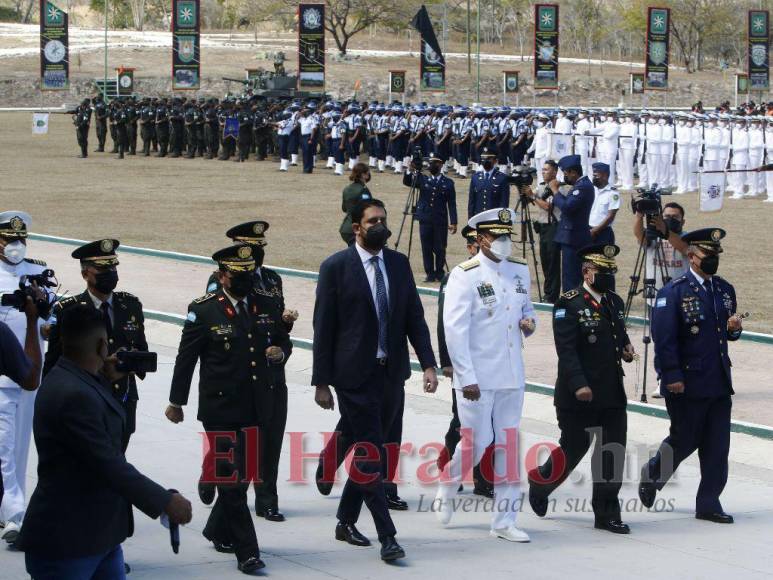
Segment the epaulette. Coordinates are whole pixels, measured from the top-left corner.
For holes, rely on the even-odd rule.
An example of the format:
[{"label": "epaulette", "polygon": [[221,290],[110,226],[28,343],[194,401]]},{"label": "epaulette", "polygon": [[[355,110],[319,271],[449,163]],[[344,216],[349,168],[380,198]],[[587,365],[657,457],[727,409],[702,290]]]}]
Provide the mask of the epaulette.
[{"label": "epaulette", "polygon": [[673,285],[677,285],[688,281],[688,278],[686,274],[685,274],[671,281],[672,286]]},{"label": "epaulette", "polygon": [[63,298],[56,301],[55,305],[61,308],[65,308],[73,305],[78,303],[78,296],[68,296],[70,297]]},{"label": "epaulette", "polygon": [[462,270],[467,271],[474,268],[478,267],[480,264],[479,259],[475,258],[472,258],[458,265]]},{"label": "epaulette", "polygon": [[119,291],[115,292],[116,296],[122,299],[131,300],[139,302],[139,298],[132,294],[128,292],[124,291]]},{"label": "epaulette", "polygon": [[579,291],[575,289],[573,289],[568,291],[561,294],[561,297],[566,299],[569,300],[573,299],[579,295]]},{"label": "epaulette", "polygon": [[215,292],[211,292],[194,300],[193,302],[197,304],[199,304],[207,301],[215,297],[216,293]]},{"label": "epaulette", "polygon": [[511,256],[510,256],[506,258],[508,262],[520,264],[525,265],[527,265],[527,261],[524,259],[519,257]]},{"label": "epaulette", "polygon": [[24,262],[30,263],[36,265],[43,266],[47,266],[46,262],[42,260],[33,259],[29,258],[24,258]]}]

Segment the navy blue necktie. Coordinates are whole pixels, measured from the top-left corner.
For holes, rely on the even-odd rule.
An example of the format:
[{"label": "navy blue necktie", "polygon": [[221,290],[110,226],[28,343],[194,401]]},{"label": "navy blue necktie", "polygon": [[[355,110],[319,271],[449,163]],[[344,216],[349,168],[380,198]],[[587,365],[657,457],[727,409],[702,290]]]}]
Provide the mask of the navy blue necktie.
[{"label": "navy blue necktie", "polygon": [[388,306],[386,288],[383,274],[379,266],[379,256],[373,256],[370,260],[375,270],[376,292],[376,304],[378,316],[378,342],[380,350],[386,355],[387,351],[387,334]]},{"label": "navy blue necktie", "polygon": [[703,283],[705,289],[710,300],[711,304],[712,313],[716,315],[716,307],[715,303],[713,287],[711,279],[706,279]]}]

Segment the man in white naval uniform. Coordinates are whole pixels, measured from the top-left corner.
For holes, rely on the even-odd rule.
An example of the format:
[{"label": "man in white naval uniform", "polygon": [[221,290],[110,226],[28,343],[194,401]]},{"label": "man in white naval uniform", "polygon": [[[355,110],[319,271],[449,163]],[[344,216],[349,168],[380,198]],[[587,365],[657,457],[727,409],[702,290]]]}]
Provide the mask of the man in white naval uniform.
[{"label": "man in white naval uniform", "polygon": [[457,393],[457,404],[461,428],[461,449],[444,468],[433,507],[439,520],[446,525],[453,515],[453,501],[463,476],[462,469],[468,469],[479,462],[489,444],[495,442],[493,482],[495,495],[490,535],[515,542],[528,542],[530,536],[515,526],[521,495],[517,474],[509,472],[508,467],[513,461],[524,396],[525,376],[522,355],[522,336],[529,336],[535,329],[535,312],[530,296],[530,275],[526,261],[511,256],[514,212],[506,207],[482,212],[470,218],[468,225],[476,230],[480,251],[478,255],[452,269],[446,288],[443,318],[447,348],[453,368],[453,387]]},{"label": "man in white naval uniform", "polygon": [[691,137],[689,147],[689,174],[687,184],[687,191],[698,191],[698,176],[701,152],[703,141],[703,122],[702,115],[694,114],[688,118],[687,124],[690,129]]},{"label": "man in white naval uniform", "polygon": [[677,187],[674,194],[685,194],[689,189],[690,163],[690,147],[692,139],[692,128],[688,125],[686,116],[679,114],[676,118],[675,130],[676,148],[676,183]]},{"label": "man in white naval uniform", "polygon": [[728,185],[727,190],[734,192],[730,199],[741,199],[744,195],[744,188],[746,184],[746,176],[743,170],[749,169],[749,136],[745,119],[741,117],[737,117],[733,125],[731,138],[732,156],[730,169],[738,172],[728,173]]},{"label": "man in white naval uniform", "polygon": [[617,165],[618,173],[618,180],[622,189],[627,190],[633,189],[634,183],[634,159],[636,147],[637,135],[637,127],[632,118],[630,113],[626,112],[622,117],[622,121],[619,131],[619,157]]},{"label": "man in white naval uniform", "polygon": [[534,123],[536,129],[532,143],[527,152],[533,160],[532,165],[539,171],[543,167],[545,161],[550,158],[551,150],[551,134],[552,132],[547,115],[540,113]]},{"label": "man in white naval uniform", "polygon": [[[761,122],[762,117],[751,117],[748,131],[749,145],[749,152],[748,169],[754,169],[762,167],[765,153],[765,141],[764,128]],[[765,192],[765,174],[751,171],[745,174],[747,189],[745,197],[755,197]]]},{"label": "man in white naval uniform", "polygon": [[618,141],[620,130],[620,126],[617,121],[616,114],[614,111],[608,111],[605,116],[602,116],[603,122],[591,131],[591,135],[598,135],[597,148],[597,160],[608,165],[610,169],[609,183],[616,184],[616,164],[618,148]]},{"label": "man in white naval uniform", "polygon": [[640,115],[637,131],[638,143],[637,152],[638,178],[638,187],[643,188],[648,188],[650,183],[650,173],[647,163],[649,156],[649,135],[655,122],[648,111],[642,111]]},{"label": "man in white naval uniform", "polygon": [[704,129],[703,135],[704,151],[704,163],[703,170],[708,171],[719,171],[724,169],[722,157],[723,137],[723,132],[718,123],[718,119],[715,116],[711,115]]},{"label": "man in white naval uniform", "polygon": [[575,141],[575,154],[580,155],[584,175],[590,175],[592,171],[590,157],[593,138],[587,134],[592,129],[592,125],[588,117],[588,110],[581,109],[578,113],[574,129]]},{"label": "man in white naval uniform", "polygon": [[[2,464],[2,476],[5,493],[0,508],[0,519],[6,524],[0,532],[0,538],[12,544],[17,538],[26,508],[25,494],[26,490],[26,474],[36,392],[25,390],[4,375],[0,379],[0,460]],[[7,294],[19,290],[20,276],[40,274],[46,268],[46,263],[25,258],[27,231],[32,220],[28,214],[18,211],[0,212],[0,294]],[[27,325],[26,315],[13,307],[1,306],[0,319],[8,325],[20,342],[24,344]],[[40,348],[44,349],[41,337]]]},{"label": "man in white naval uniform", "polygon": [[[767,163],[773,162],[773,117],[766,117],[765,136]],[[773,203],[773,171],[764,171],[767,195],[767,199],[763,200],[766,202]]]}]

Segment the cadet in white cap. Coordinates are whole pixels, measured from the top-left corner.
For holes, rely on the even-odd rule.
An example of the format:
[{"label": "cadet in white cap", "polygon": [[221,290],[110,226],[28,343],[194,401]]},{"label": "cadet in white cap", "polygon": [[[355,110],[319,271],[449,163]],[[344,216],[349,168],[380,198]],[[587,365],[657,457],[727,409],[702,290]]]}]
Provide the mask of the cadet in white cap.
[{"label": "cadet in white cap", "polygon": [[443,317],[447,349],[453,369],[453,386],[457,393],[457,403],[462,435],[461,449],[444,468],[434,507],[438,518],[445,526],[453,516],[453,501],[463,475],[462,468],[477,465],[492,440],[496,443],[494,472],[493,479],[495,493],[494,508],[490,535],[515,542],[528,542],[530,536],[515,526],[517,513],[520,507],[520,486],[516,474],[509,473],[506,467],[512,461],[523,404],[525,379],[522,355],[522,337],[531,335],[535,328],[535,312],[530,296],[530,276],[527,262],[511,255],[514,214],[509,208],[499,208],[482,212],[470,218],[468,225],[476,230],[480,251],[478,255],[453,268],[446,287]]},{"label": "cadet in white cap", "polygon": [[[33,413],[36,391],[23,390],[20,385],[3,375],[0,379],[0,458],[4,490],[4,494],[0,508],[0,519],[6,524],[0,532],[0,538],[12,543],[16,541],[25,511],[25,478],[32,427]],[[0,294],[12,293],[18,289],[21,276],[41,274],[46,268],[45,262],[26,258],[28,229],[32,220],[27,213],[18,211],[7,211],[0,214]],[[20,342],[24,344],[27,325],[26,315],[12,306],[0,306],[0,319],[8,325]],[[41,337],[41,353],[44,349]]]}]

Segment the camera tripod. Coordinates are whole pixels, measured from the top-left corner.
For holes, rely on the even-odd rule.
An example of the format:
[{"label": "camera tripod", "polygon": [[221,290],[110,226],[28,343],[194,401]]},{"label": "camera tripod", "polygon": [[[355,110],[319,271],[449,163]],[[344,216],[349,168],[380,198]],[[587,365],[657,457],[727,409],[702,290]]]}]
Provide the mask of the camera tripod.
[{"label": "camera tripod", "polygon": [[[659,236],[648,227],[644,231],[644,238],[639,246],[633,273],[630,277],[631,282],[625,304],[625,316],[626,324],[629,317],[633,299],[637,294],[642,294],[644,298],[644,321],[642,342],[644,346],[641,402],[647,403],[647,382],[649,347],[652,341],[651,334],[652,310],[657,292],[655,275],[659,272],[663,285],[670,281],[662,241]],[[654,253],[652,267],[652,272],[646,256],[651,245]],[[639,281],[644,282],[640,290]]]},{"label": "camera tripod", "polygon": [[517,242],[521,247],[521,252],[523,259],[527,260],[527,243],[530,247],[530,251],[535,274],[535,280],[538,292],[539,302],[542,302],[543,298],[539,272],[540,268],[535,249],[534,229],[529,206],[530,201],[526,195],[521,192],[519,187],[519,196],[514,211],[518,216],[520,227],[520,238]]}]

